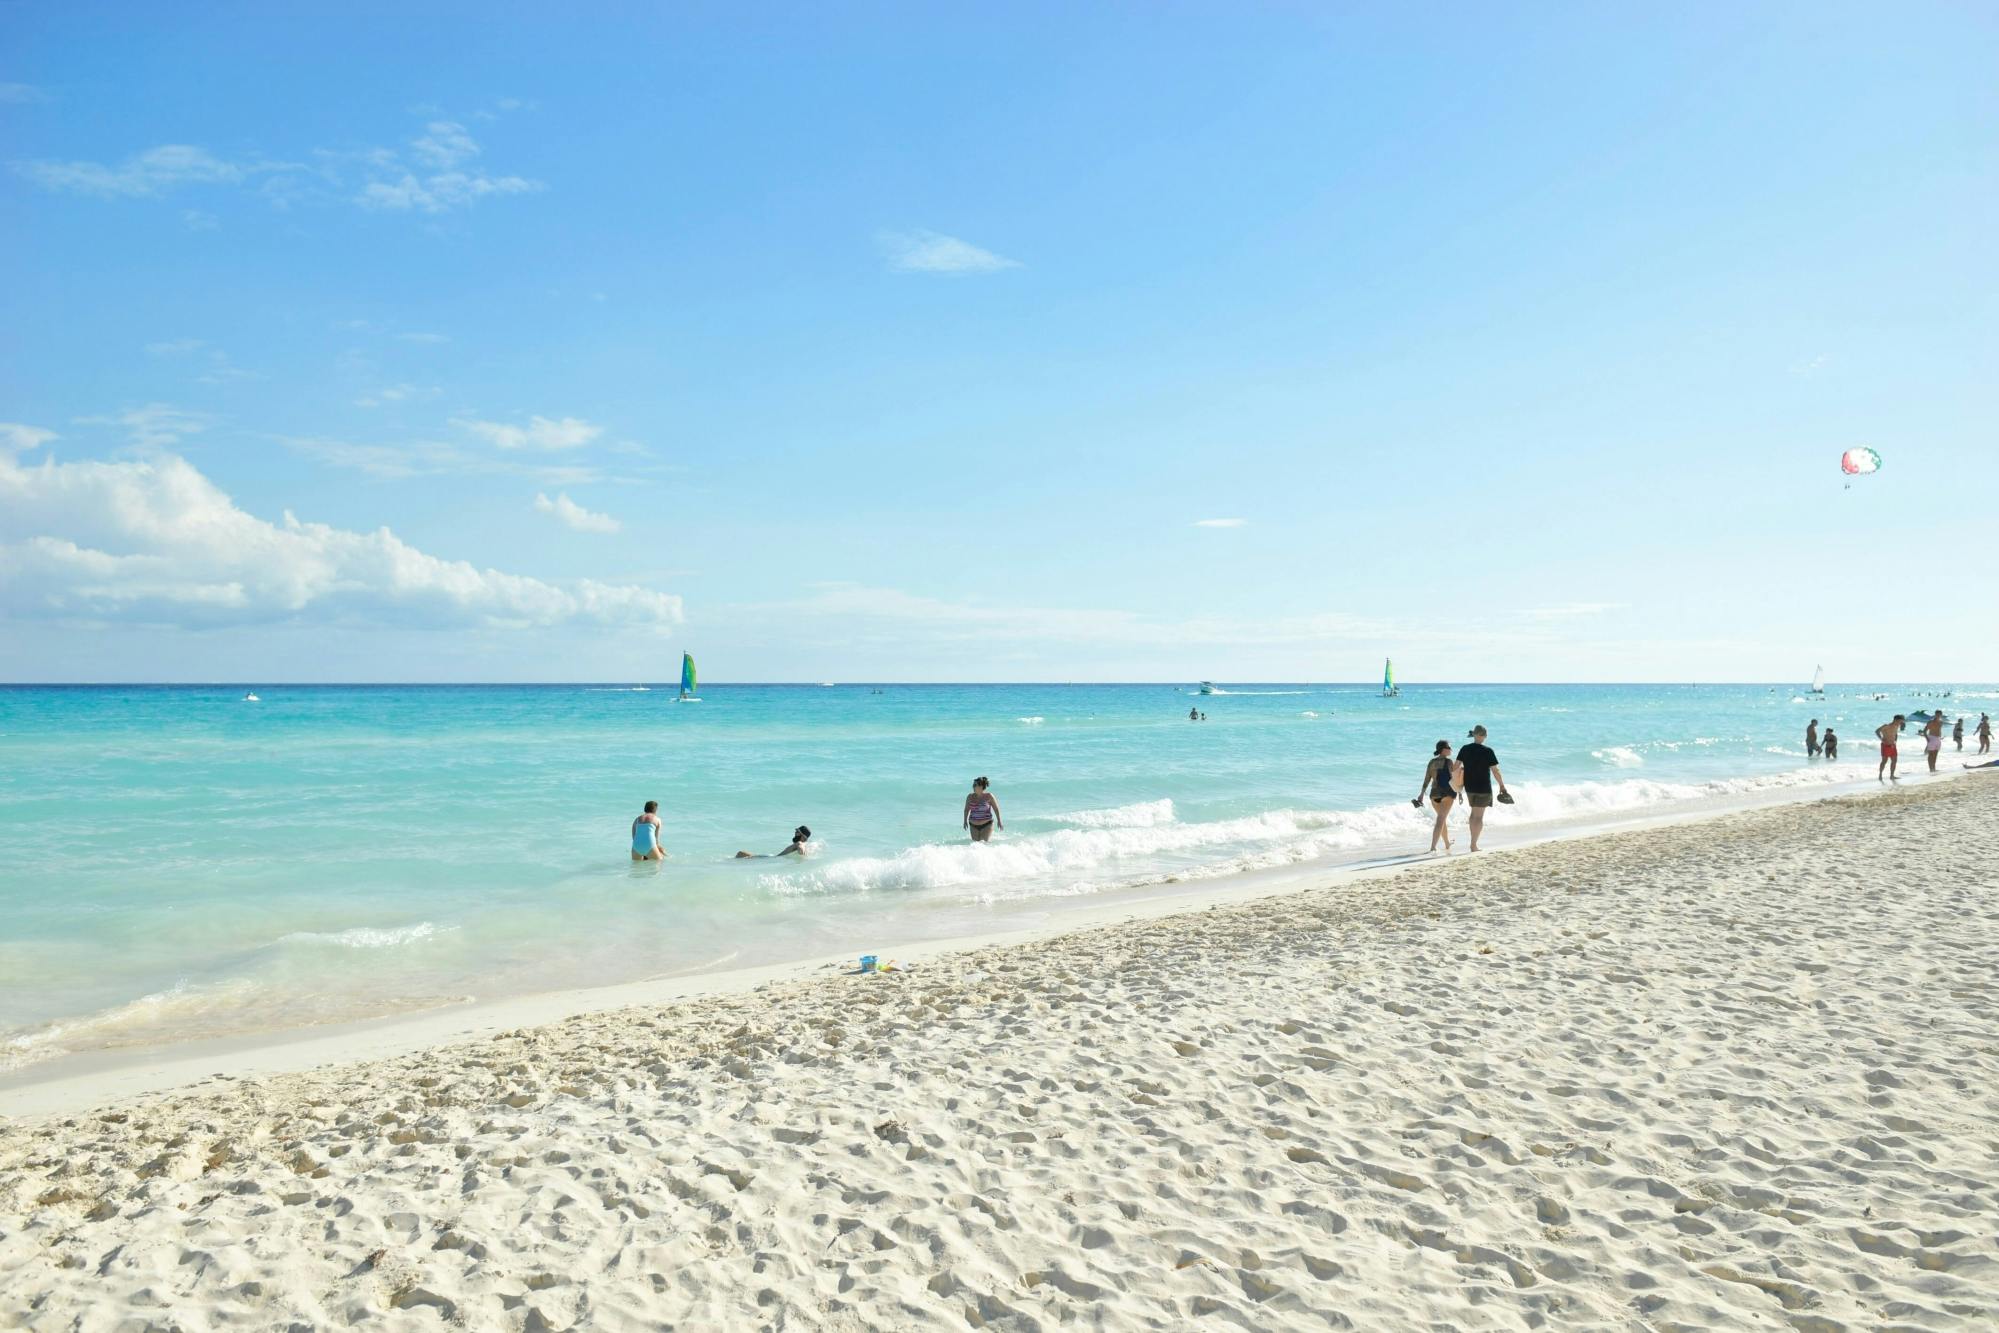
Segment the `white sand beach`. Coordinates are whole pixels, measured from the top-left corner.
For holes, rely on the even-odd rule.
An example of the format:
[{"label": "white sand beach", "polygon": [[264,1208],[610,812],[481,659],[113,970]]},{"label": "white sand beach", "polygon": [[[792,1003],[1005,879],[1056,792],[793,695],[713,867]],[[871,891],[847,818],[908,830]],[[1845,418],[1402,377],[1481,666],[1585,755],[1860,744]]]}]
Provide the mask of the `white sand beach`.
[{"label": "white sand beach", "polygon": [[1053,1328],[1961,1328],[1999,1321],[1999,777],[1955,781],[1421,864],[1388,876],[924,960],[914,971],[877,977],[829,971],[744,992],[604,1013],[376,1061],[227,1082],[0,1126],[0,1326],[30,1328]]}]

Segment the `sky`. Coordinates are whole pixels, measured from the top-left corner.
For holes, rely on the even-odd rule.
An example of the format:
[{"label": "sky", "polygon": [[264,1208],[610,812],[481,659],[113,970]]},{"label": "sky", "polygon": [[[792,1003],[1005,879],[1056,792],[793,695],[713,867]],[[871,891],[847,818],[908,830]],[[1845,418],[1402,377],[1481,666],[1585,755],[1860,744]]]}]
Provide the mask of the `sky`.
[{"label": "sky", "polygon": [[[692,5],[0,3],[0,681],[671,680],[691,650],[706,680],[1370,680],[1391,654],[1403,680],[1767,680],[1938,681],[1999,679],[1992,507],[1999,460],[1999,12],[1981,5]],[[1846,485],[1840,452],[1874,447],[1883,469]]]}]

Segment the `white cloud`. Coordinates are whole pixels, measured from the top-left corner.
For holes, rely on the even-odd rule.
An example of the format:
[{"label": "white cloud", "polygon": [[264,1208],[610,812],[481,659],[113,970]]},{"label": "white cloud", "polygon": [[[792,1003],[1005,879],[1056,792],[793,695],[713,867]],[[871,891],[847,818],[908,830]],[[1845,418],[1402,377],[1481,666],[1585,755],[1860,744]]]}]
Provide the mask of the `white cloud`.
[{"label": "white cloud", "polygon": [[1541,621],[1558,621],[1597,616],[1625,608],[1626,603],[1618,602],[1572,602],[1552,606],[1527,610],[1523,614],[1530,619]]},{"label": "white cloud", "polygon": [[427,125],[425,134],[411,141],[410,146],[412,154],[425,164],[439,170],[448,170],[480,154],[481,148],[460,123],[435,119]]},{"label": "white cloud", "polygon": [[535,192],[543,188],[542,183],[515,175],[496,176],[468,163],[482,152],[480,146],[459,122],[432,120],[423,135],[411,140],[407,148],[417,164],[413,169],[389,150],[377,150],[367,158],[377,173],[354,199],[370,209],[438,213],[469,205],[485,197]]},{"label": "white cloud", "polygon": [[184,226],[191,231],[215,230],[219,225],[219,219],[213,214],[197,209],[183,210],[181,216]]},{"label": "white cloud", "polygon": [[1246,526],[1247,520],[1239,517],[1198,519],[1191,525],[1198,528],[1222,529],[1229,528],[1240,528]]},{"label": "white cloud", "polygon": [[0,457],[33,450],[52,440],[60,438],[55,432],[18,423],[0,422]]},{"label": "white cloud", "polygon": [[281,436],[279,441],[295,452],[325,464],[359,472],[381,479],[404,479],[427,476],[476,474],[522,476],[544,486],[591,485],[603,480],[600,469],[586,465],[555,465],[500,458],[445,442],[426,440],[392,444],[364,443],[321,437]]},{"label": "white cloud", "polygon": [[256,173],[282,169],[282,164],[241,164],[223,160],[197,146],[170,144],[157,146],[112,165],[84,161],[62,162],[34,160],[17,163],[17,170],[46,189],[112,197],[134,197],[156,195],[184,185],[237,183]]},{"label": "white cloud", "polygon": [[313,617],[434,627],[477,625],[520,629],[575,623],[664,628],[681,620],[681,599],[646,588],[585,580],[557,583],[439,558],[412,547],[385,528],[363,533],[300,520],[287,511],[279,524],[249,514],[186,460],[170,454],[135,462],[82,461],[25,467],[0,454],[0,598],[0,615],[67,620],[119,620],[207,627]]},{"label": "white cloud", "polygon": [[577,418],[551,419],[537,415],[531,417],[527,426],[473,419],[454,419],[453,423],[504,450],[532,449],[554,451],[578,448],[587,445],[601,434],[603,428]]},{"label": "white cloud", "polygon": [[[263,160],[229,160],[195,144],[159,145],[116,162],[29,160],[14,163],[14,170],[47,189],[115,198],[148,197],[189,185],[241,186],[260,194],[272,208],[284,210],[298,203],[344,198],[371,209],[440,213],[469,205],[487,197],[536,192],[543,184],[514,174],[492,174],[475,164],[483,149],[460,122],[434,118],[400,150],[382,147],[314,151],[308,156],[313,165]],[[217,225],[214,216],[194,209],[182,212],[183,223],[197,231]]]},{"label": "white cloud", "polygon": [[182,338],[171,340],[151,342],[145,345],[147,355],[155,357],[173,357],[189,355],[204,348],[207,344],[204,340],[195,338]]},{"label": "white cloud", "polygon": [[412,343],[431,345],[447,343],[451,341],[449,336],[433,332],[414,331],[401,333],[395,335],[399,340]]},{"label": "white cloud", "polygon": [[890,267],[898,271],[949,274],[988,273],[1021,266],[1017,261],[1006,258],[957,238],[925,230],[903,233],[882,233],[879,240]]},{"label": "white cloud", "polygon": [[35,86],[23,83],[0,83],[0,103],[9,104],[23,104],[43,102],[49,100],[46,94]]},{"label": "white cloud", "polygon": [[113,415],[76,418],[77,424],[123,427],[131,445],[147,448],[171,447],[186,436],[201,433],[213,422],[207,414],[177,408],[167,404],[155,403]]},{"label": "white cloud", "polygon": [[566,493],[560,493],[552,500],[545,494],[536,494],[533,507],[539,512],[551,515],[575,531],[607,534],[619,532],[622,525],[616,518],[584,508],[571,500]]}]

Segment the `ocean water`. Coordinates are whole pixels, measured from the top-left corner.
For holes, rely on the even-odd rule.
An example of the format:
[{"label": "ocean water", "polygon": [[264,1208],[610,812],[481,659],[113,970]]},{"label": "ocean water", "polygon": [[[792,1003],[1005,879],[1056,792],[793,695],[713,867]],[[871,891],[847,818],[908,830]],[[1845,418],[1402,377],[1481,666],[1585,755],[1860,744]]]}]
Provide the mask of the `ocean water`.
[{"label": "ocean water", "polygon": [[[1206,698],[1178,686],[705,686],[702,703],[676,704],[671,687],[220,687],[0,687],[0,1071],[69,1053],[356,1019],[458,1001],[801,958],[1035,923],[1068,905],[1135,888],[1310,861],[1345,862],[1426,847],[1428,814],[1409,807],[1432,743],[1484,722],[1519,805],[1494,814],[1491,837],[1581,815],[1621,815],[1710,795],[1872,776],[1872,726],[1954,688],[1948,711],[1999,708],[1993,686],[1832,685],[1821,701],[1792,686],[1408,686],[1396,699],[1353,685],[1228,685]],[[1007,827],[990,846],[968,845],[958,822],[971,777],[989,774]],[[648,797],[662,801],[670,861],[640,866],[629,861],[629,823]],[[1801,731],[1811,715],[1840,729],[1846,757],[1839,765],[1807,764]],[[809,860],[733,860],[736,850],[775,852],[800,822],[815,831]]]}]

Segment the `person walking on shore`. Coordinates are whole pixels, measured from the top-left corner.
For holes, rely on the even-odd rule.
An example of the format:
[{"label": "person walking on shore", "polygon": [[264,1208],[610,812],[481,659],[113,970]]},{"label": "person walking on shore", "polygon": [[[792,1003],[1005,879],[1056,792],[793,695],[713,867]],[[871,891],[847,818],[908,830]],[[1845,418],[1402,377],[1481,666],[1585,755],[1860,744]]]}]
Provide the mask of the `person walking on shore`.
[{"label": "person walking on shore", "polygon": [[1816,758],[1820,753],[1821,747],[1818,735],[1818,721],[1815,717],[1808,724],[1805,735],[1805,740],[1808,758]]},{"label": "person walking on shore", "polygon": [[1954,750],[1961,752],[1964,735],[1964,717],[1961,713],[1955,721],[1953,733]]},{"label": "person walking on shore", "polygon": [[1877,780],[1881,780],[1884,770],[1889,780],[1897,780],[1898,754],[1898,740],[1905,724],[1905,716],[1897,714],[1892,721],[1877,728],[1876,734],[1880,744],[1880,761],[1877,767]]},{"label": "person walking on shore", "polygon": [[1990,720],[1987,714],[1981,713],[1981,717],[1975,733],[1979,742],[1977,753],[1982,755],[1990,752],[1992,731]]},{"label": "person walking on shore", "polygon": [[990,792],[988,778],[981,776],[974,780],[972,792],[965,799],[963,810],[963,824],[973,842],[987,842],[996,829],[1004,829],[997,800]]},{"label": "person walking on shore", "polygon": [[1926,760],[1928,771],[1932,773],[1937,772],[1937,763],[1942,744],[1944,723],[1940,710],[1933,709],[1924,729],[1924,743]]},{"label": "person walking on shore", "polygon": [[1435,812],[1429,851],[1435,853],[1440,838],[1447,853],[1451,850],[1447,821],[1457,795],[1458,772],[1452,757],[1452,747],[1448,741],[1440,739],[1435,745],[1433,756],[1426,765],[1421,782],[1421,792],[1411,803],[1420,809],[1425,795],[1429,797]]},{"label": "person walking on shore", "polygon": [[1470,851],[1477,852],[1485,814],[1495,801],[1494,782],[1498,785],[1497,796],[1501,803],[1511,804],[1496,753],[1484,743],[1488,732],[1483,725],[1477,725],[1468,733],[1472,743],[1460,748],[1456,757],[1460,774],[1459,786],[1470,808],[1469,823]]}]

